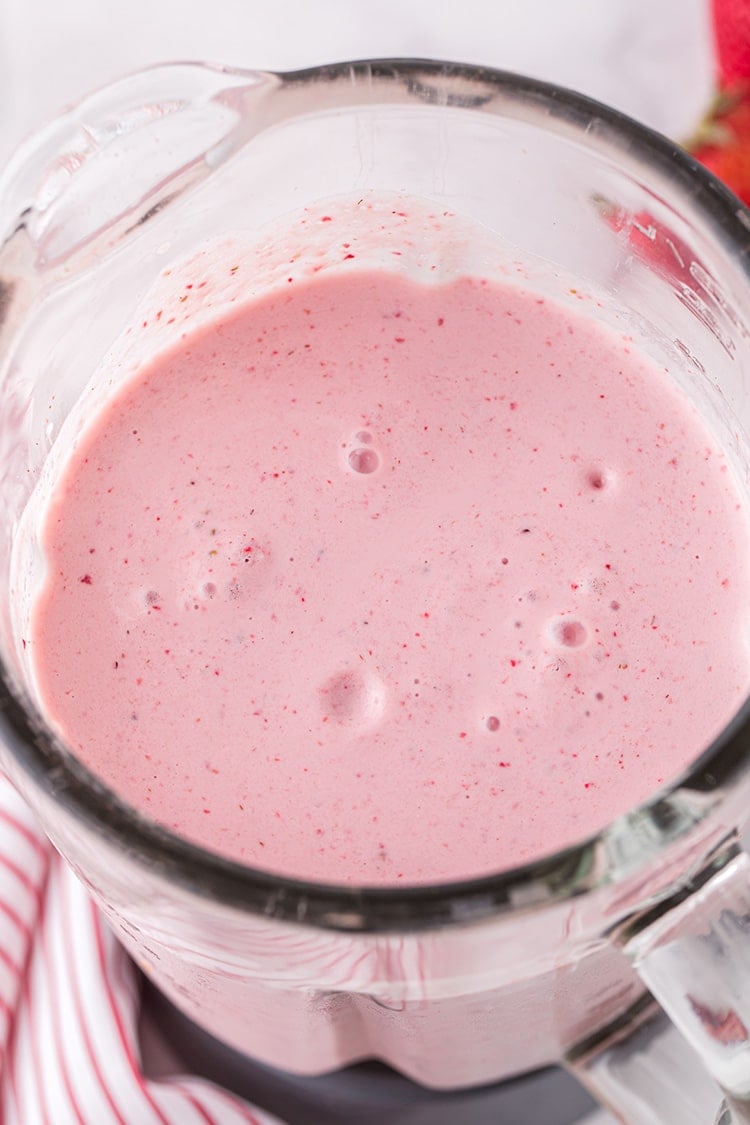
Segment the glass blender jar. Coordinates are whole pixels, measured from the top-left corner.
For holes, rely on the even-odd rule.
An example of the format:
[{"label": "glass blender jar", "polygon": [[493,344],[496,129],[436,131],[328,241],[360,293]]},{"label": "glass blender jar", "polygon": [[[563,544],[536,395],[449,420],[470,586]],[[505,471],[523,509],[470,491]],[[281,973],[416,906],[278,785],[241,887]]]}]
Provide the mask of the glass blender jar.
[{"label": "glass blender jar", "polygon": [[[261,1062],[314,1076],[371,1057],[434,1089],[454,1090],[492,1083],[561,1060],[628,1123],[704,1120],[726,1090],[738,1121],[750,1121],[750,1050],[742,1037],[723,1041],[714,1031],[723,1011],[750,1022],[750,987],[744,980],[747,859],[740,846],[750,791],[750,709],[747,705],[688,772],[594,837],[534,864],[457,884],[391,888],[332,886],[283,878],[233,863],[174,835],[126,805],[69,752],[44,720],[20,642],[19,621],[40,577],[34,492],[59,455],[67,421],[106,390],[115,367],[124,376],[145,354],[124,341],[155,295],[176,307],[179,278],[200,253],[212,261],[263,243],[289,214],[331,198],[397,192],[451,209],[469,224],[459,250],[425,241],[413,260],[435,254],[445,278],[500,255],[541,289],[562,299],[572,280],[600,296],[603,313],[626,317],[654,355],[667,359],[720,436],[741,480],[750,480],[750,299],[748,214],[731,194],[674,145],[597,103],[547,84],[487,69],[427,61],[351,62],[280,75],[191,64],[159,67],[126,78],[83,101],[21,148],[0,180],[0,494],[8,530],[0,556],[0,734],[4,767],[143,970],[171,1002],[212,1035]],[[257,282],[272,284],[282,263],[271,254]],[[206,316],[232,295],[209,285]],[[376,266],[384,245],[355,230]],[[325,256],[325,246],[312,242],[302,253]],[[143,347],[164,346],[166,328]]]}]

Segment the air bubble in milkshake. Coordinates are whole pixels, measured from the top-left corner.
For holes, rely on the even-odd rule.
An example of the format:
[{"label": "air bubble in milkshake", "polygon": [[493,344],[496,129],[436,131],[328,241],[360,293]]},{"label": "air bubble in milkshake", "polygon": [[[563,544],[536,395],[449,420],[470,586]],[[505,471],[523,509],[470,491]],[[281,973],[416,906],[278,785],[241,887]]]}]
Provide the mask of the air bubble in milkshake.
[{"label": "air bubble in milkshake", "polygon": [[364,727],[371,727],[379,720],[384,710],[386,693],[384,685],[377,675],[368,670],[355,669],[340,671],[329,678],[318,691],[322,713],[325,720],[332,720],[339,724]]},{"label": "air bubble in milkshake", "polygon": [[578,648],[584,645],[588,638],[588,631],[582,622],[573,618],[564,618],[555,622],[552,627],[552,635],[556,644],[566,648]]},{"label": "air bubble in milkshake", "polygon": [[366,447],[358,447],[349,452],[348,463],[353,472],[360,474],[368,474],[372,473],[378,469],[380,462],[379,456],[374,449]]},{"label": "air bubble in milkshake", "polygon": [[610,488],[614,482],[614,474],[604,466],[598,465],[590,465],[585,474],[585,483],[590,490],[597,492],[602,492]]}]

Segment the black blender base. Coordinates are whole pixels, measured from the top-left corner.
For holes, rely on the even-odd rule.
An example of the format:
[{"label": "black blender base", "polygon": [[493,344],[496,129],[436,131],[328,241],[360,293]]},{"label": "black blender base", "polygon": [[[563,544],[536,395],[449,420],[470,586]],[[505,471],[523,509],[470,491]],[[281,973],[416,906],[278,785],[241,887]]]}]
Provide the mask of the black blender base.
[{"label": "black blender base", "polygon": [[[207,1078],[231,1090],[290,1125],[457,1125],[573,1125],[595,1105],[585,1091],[564,1071],[552,1068],[499,1084],[455,1092],[439,1092],[421,1087],[384,1065],[376,1062],[361,1063],[328,1075],[316,1077],[299,1076],[259,1063],[225,1045],[188,1020],[149,983],[144,982],[142,1035],[146,1065],[153,1077],[184,1071]],[[163,1056],[149,1067],[149,1058]]]}]

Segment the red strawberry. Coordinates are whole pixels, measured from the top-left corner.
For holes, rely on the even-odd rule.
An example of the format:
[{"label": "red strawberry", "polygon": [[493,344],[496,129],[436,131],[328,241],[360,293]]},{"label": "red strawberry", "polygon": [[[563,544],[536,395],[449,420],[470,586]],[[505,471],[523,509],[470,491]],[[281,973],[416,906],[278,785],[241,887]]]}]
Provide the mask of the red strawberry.
[{"label": "red strawberry", "polygon": [[750,0],[712,0],[712,8],[719,93],[704,120],[686,147],[745,202],[750,204]]},{"label": "red strawberry", "polygon": [[712,15],[718,67],[718,78],[719,86],[723,91],[738,84],[747,84],[750,79],[750,0],[712,0]]},{"label": "red strawberry", "polygon": [[722,180],[746,203],[750,204],[750,90],[742,95],[738,93],[732,98],[720,96],[713,111],[704,121],[687,147],[711,171]]}]

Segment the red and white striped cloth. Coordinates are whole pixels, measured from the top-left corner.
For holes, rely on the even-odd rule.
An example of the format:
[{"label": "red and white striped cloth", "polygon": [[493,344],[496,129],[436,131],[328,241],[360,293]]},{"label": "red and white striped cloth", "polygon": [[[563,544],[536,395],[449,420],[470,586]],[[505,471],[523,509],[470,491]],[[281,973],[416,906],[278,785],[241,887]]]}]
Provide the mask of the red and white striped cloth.
[{"label": "red and white striped cloth", "polygon": [[135,969],[84,889],[45,838],[31,812],[6,779],[0,776],[0,1122],[4,1125],[278,1125],[278,1119],[256,1109],[204,1079],[180,1075],[158,1081],[143,1076],[138,1035],[139,991]]}]

